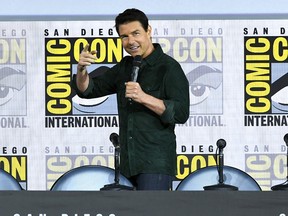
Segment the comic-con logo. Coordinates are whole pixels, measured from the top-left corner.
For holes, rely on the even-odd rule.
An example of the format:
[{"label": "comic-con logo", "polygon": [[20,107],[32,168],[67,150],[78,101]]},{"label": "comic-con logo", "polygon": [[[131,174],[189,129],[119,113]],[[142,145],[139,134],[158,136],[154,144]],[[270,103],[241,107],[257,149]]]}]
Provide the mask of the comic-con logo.
[{"label": "comic-con logo", "polygon": [[0,41],[0,117],[0,128],[25,128],[26,126],[24,116],[28,115],[27,114],[26,77],[26,38],[1,38]]},{"label": "comic-con logo", "polygon": [[[248,153],[246,154],[245,155],[245,172],[251,176],[261,186],[262,190],[270,190],[271,186],[284,182],[287,176],[286,170],[285,168],[287,164],[287,160],[286,155],[282,154],[272,154],[266,153],[258,154]],[[285,153],[286,147],[283,146],[282,149]]]},{"label": "comic-con logo", "polygon": [[[0,169],[3,170],[8,173],[20,184],[23,189],[27,189],[27,157],[26,155],[0,155]],[[24,151],[25,154],[27,153],[26,148],[22,148],[25,152]],[[13,148],[13,151],[15,151],[16,148]],[[12,184],[12,179],[11,182]]]},{"label": "comic-con logo", "polygon": [[79,55],[85,45],[89,43],[91,50],[97,50],[97,59],[93,65],[89,67],[90,77],[97,76],[103,73],[108,69],[121,60],[123,55],[123,47],[119,38],[94,38],[47,38],[45,39],[46,93],[45,97],[46,105],[46,112],[45,127],[94,127],[106,125],[110,127],[118,123],[116,117],[106,117],[102,115],[117,115],[116,99],[115,96],[110,96],[94,99],[82,99],[77,96],[71,85],[72,77],[77,71],[77,64],[79,59]]},{"label": "comic-con logo", "polygon": [[177,172],[176,179],[178,180],[182,180],[186,177],[191,173],[201,168],[207,167],[208,166],[212,166],[216,165],[216,159],[214,154],[178,154],[177,157]]},{"label": "comic-con logo", "polygon": [[288,68],[287,57],[288,59],[288,49],[287,51],[288,44],[287,37],[269,36],[259,36],[255,37],[244,37],[245,48],[244,52],[245,66],[245,115],[245,126],[287,126],[288,121],[287,116],[283,115],[288,113]]},{"label": "comic-con logo", "polygon": [[[114,156],[112,155],[107,154],[103,155],[88,154],[86,155],[46,155],[46,174],[47,190],[50,190],[53,185],[61,176],[75,168],[83,166],[90,165],[100,166],[114,168]],[[81,173],[81,169],[80,167],[80,171]],[[76,175],[78,175],[77,172]]]},{"label": "comic-con logo", "polygon": [[162,47],[164,52],[171,56],[180,63],[186,75],[189,82],[190,96],[190,117],[186,123],[187,126],[222,126],[221,117],[223,113],[223,91],[222,84],[223,76],[222,65],[223,61],[222,57],[223,45],[223,37],[219,35],[217,36],[207,36],[187,37],[189,36],[176,37],[154,38],[154,42],[158,42]]}]

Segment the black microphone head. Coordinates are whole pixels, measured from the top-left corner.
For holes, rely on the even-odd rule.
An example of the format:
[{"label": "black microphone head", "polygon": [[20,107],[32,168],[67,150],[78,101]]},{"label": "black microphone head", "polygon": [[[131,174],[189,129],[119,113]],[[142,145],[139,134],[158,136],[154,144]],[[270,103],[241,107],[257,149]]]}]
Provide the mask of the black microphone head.
[{"label": "black microphone head", "polygon": [[119,135],[115,133],[111,133],[109,138],[112,143],[115,147],[119,145]]},{"label": "black microphone head", "polygon": [[133,66],[140,67],[140,66],[142,62],[142,57],[140,55],[136,55],[134,58],[133,62]]},{"label": "black microphone head", "polygon": [[287,147],[288,145],[288,132],[286,135],[285,133],[284,140],[286,144]]},{"label": "black microphone head", "polygon": [[226,144],[226,141],[223,139],[219,139],[216,144],[218,148],[222,149],[225,148]]}]

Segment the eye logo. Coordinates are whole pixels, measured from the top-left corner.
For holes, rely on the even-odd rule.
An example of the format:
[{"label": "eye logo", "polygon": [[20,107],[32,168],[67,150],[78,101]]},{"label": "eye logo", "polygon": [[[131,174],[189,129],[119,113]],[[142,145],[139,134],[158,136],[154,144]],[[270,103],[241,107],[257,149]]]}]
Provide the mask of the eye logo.
[{"label": "eye logo", "polygon": [[8,67],[4,67],[0,69],[0,111],[1,115],[22,115],[26,114],[26,92],[24,91],[24,87],[26,83],[26,75],[23,71],[16,69],[15,69]]},{"label": "eye logo", "polygon": [[222,114],[222,90],[221,86],[222,82],[222,72],[218,69],[210,67],[205,65],[201,65],[189,72],[187,75],[190,85],[190,114]]},{"label": "eye logo", "polygon": [[[100,98],[92,98],[90,99],[80,98],[74,91],[72,96],[73,108],[73,113],[76,114],[117,114],[116,100],[116,96],[115,95],[99,97]],[[104,66],[100,66],[94,70],[89,74],[91,78],[98,76],[106,72],[109,68],[110,67]]]},{"label": "eye logo", "polygon": [[[272,109],[272,113],[288,113],[288,73],[287,71],[283,72],[280,71],[282,70],[275,70],[275,71],[272,75],[272,81],[274,81],[271,85],[271,99]],[[287,64],[283,64],[283,65],[287,66]],[[280,66],[282,64],[277,64]],[[287,69],[287,68],[288,67],[284,68]]]}]

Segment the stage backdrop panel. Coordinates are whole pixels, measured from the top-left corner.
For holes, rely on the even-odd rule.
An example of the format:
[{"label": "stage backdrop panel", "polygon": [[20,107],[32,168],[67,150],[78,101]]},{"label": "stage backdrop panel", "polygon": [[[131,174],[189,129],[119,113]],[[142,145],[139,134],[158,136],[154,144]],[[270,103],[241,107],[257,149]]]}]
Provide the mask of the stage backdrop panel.
[{"label": "stage backdrop panel", "polygon": [[[287,132],[288,112],[288,65],[287,61],[288,31],[288,19],[274,19],[270,15],[268,19],[206,18],[192,18],[155,19],[151,20],[153,42],[160,43],[165,53],[172,56],[181,64],[190,84],[190,117],[185,124],[176,126],[178,160],[177,161],[178,172],[173,185],[174,190],[178,183],[195,170],[216,164],[215,156],[217,139],[223,138],[227,144],[224,150],[224,164],[240,169],[253,177],[263,190],[269,190],[272,185],[282,183],[286,177],[286,147],[283,137]],[[79,54],[88,42],[92,49],[97,50],[97,61],[87,70],[97,69],[91,76],[104,72],[118,62],[126,55],[114,26],[113,18],[105,20],[99,18],[83,20],[83,19],[53,20],[1,21],[0,46],[0,84],[1,88],[0,109],[0,128],[2,136],[0,138],[0,167],[16,178],[25,190],[49,190],[55,181],[66,172],[77,167],[87,165],[100,165],[114,168],[114,148],[109,139],[110,134],[114,132],[118,133],[118,119],[115,95],[89,100],[80,99],[71,88],[70,81],[75,73]]]}]

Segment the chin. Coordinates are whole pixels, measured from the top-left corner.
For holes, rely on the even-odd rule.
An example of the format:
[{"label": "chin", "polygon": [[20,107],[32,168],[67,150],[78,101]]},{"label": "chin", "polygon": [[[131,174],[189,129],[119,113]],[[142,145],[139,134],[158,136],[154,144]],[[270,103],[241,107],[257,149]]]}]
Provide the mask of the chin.
[{"label": "chin", "polygon": [[134,57],[138,55],[141,55],[142,57],[142,54],[139,50],[135,51],[137,50],[133,51],[130,51],[129,54]]},{"label": "chin", "polygon": [[138,55],[140,55],[136,53],[132,53],[131,55],[133,58]]}]

